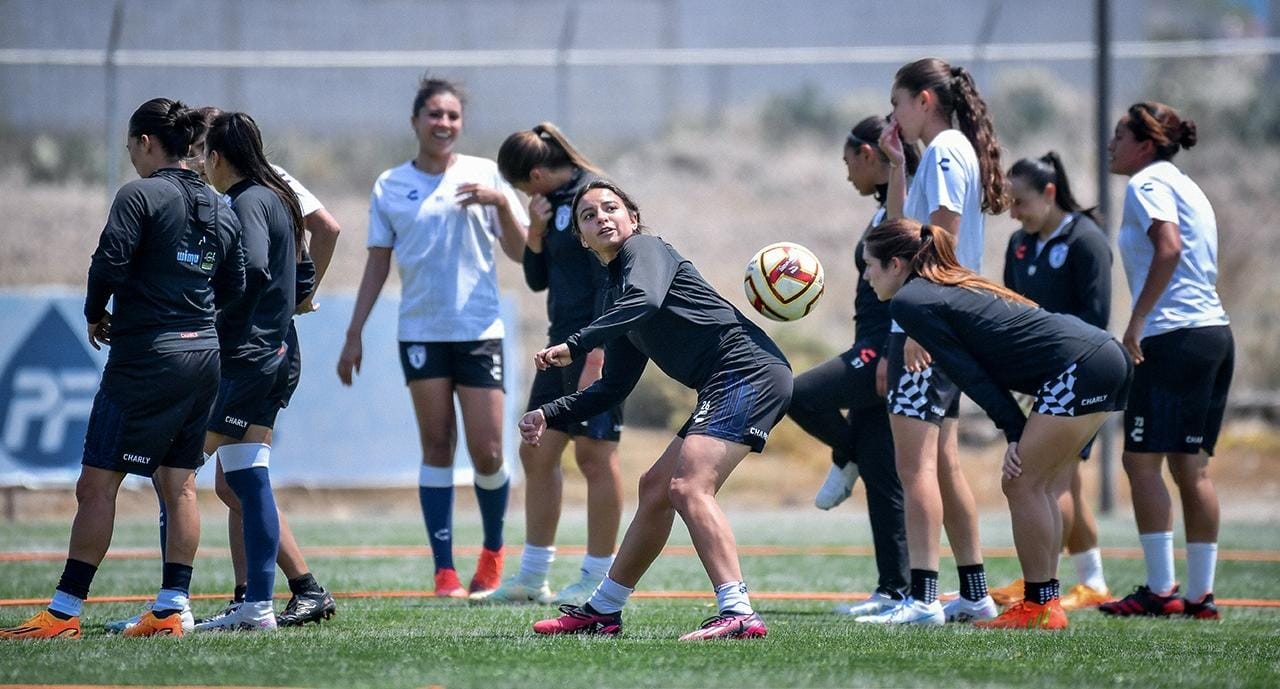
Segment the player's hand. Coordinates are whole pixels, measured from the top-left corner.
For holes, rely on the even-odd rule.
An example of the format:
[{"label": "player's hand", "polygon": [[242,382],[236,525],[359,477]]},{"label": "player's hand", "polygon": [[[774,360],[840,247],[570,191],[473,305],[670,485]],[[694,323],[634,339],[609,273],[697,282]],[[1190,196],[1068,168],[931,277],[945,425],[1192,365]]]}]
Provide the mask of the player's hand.
[{"label": "player's hand", "polygon": [[1020,476],[1022,472],[1021,467],[1021,459],[1018,453],[1018,442],[1012,442],[1007,448],[1002,465],[1002,472],[1003,478],[1011,480]]},{"label": "player's hand", "polygon": [[358,335],[354,336],[348,335],[340,356],[337,366],[337,374],[344,386],[351,386],[353,382],[353,374],[359,374],[362,362],[362,341]]},{"label": "player's hand", "polygon": [[905,341],[904,348],[904,366],[908,372],[917,373],[923,371],[931,366],[932,362],[931,355],[913,339],[908,337]]},{"label": "player's hand", "polygon": [[1142,333],[1145,323],[1145,318],[1136,317],[1132,317],[1123,335],[1122,343],[1125,349],[1129,354],[1135,365],[1140,365],[1144,360],[1140,342]]},{"label": "player's hand", "polygon": [[887,357],[882,356],[877,363],[875,373],[875,388],[878,396],[883,397],[887,396],[887,389],[888,385],[887,380]]},{"label": "player's hand", "polygon": [[904,145],[901,136],[901,130],[896,120],[892,120],[890,126],[883,129],[878,143],[881,150],[888,158],[891,165],[895,167],[901,167],[905,165]]},{"label": "player's hand", "polygon": [[312,297],[309,296],[298,305],[295,309],[294,316],[300,316],[305,315],[319,310],[319,304],[313,301]]},{"label": "player's hand", "polygon": [[567,366],[573,361],[567,344],[559,344],[539,351],[534,356],[534,362],[536,367],[540,370],[546,370],[552,366],[561,367]]},{"label": "player's hand", "polygon": [[547,426],[544,414],[540,409],[536,409],[525,414],[518,423],[518,426],[523,442],[535,447],[540,444],[540,440]]},{"label": "player's hand", "polygon": [[455,197],[459,205],[465,208],[475,204],[500,207],[506,205],[507,197],[496,189],[475,183],[468,183],[459,186]]},{"label": "player's hand", "polygon": [[95,350],[100,350],[103,344],[110,346],[110,313],[105,313],[103,317],[97,322],[87,324],[88,340]]},{"label": "player's hand", "polygon": [[536,194],[531,196],[528,210],[530,219],[529,230],[529,236],[545,237],[552,214],[552,205],[542,194]]}]

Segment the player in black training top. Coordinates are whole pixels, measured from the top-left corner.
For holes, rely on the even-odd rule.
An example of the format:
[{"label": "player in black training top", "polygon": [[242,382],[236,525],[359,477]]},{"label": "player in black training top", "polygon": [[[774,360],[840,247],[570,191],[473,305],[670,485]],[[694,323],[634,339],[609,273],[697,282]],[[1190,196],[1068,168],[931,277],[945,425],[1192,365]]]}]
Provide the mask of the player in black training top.
[{"label": "player in black training top", "polygon": [[697,408],[666,450],[640,480],[638,509],[607,576],[584,606],[562,605],[563,616],[535,623],[534,631],[541,634],[618,634],[621,630],[621,610],[637,583],[667,542],[675,513],[680,513],[715,590],[719,613],[681,639],[748,638],[766,635],[765,623],[750,605],[730,524],[714,498],[719,487],[748,452],[761,452],[772,428],[782,418],[792,395],[792,375],[785,357],[768,336],[709,286],[693,265],[659,237],[645,234],[637,205],[614,183],[596,180],[579,191],[573,203],[574,230],[608,268],[609,280],[603,315],[565,341],[535,354],[537,368],[565,367],[597,347],[605,347],[604,376],[585,390],[560,398],[526,414],[519,423],[523,441],[537,445],[550,424],[587,419],[616,405],[634,388],[650,358],[671,378],[697,391]]},{"label": "player in black training top", "polygon": [[[909,336],[931,353],[934,363],[986,411],[1010,442],[1003,464],[1003,488],[1010,505],[1015,543],[1025,579],[1025,599],[993,620],[974,623],[983,628],[1066,628],[1068,619],[1060,606],[1056,572],[1062,541],[1061,514],[1056,505],[1081,449],[1099,429],[1108,412],[1124,409],[1134,366],[1119,343],[1104,331],[1070,315],[1050,313],[1016,293],[983,278],[958,264],[951,234],[939,228],[897,218],[874,229],[866,239],[867,278],[882,300],[891,300],[891,314]],[[1028,419],[1009,391],[1037,396]]]},{"label": "player in black training top", "polygon": [[[126,473],[155,477],[169,516],[162,585],[152,607],[126,636],[183,635],[183,612],[189,620],[189,585],[200,532],[194,472],[203,464],[202,441],[219,380],[218,337],[215,328],[215,309],[241,296],[245,280],[238,225],[216,196],[181,160],[204,126],[199,113],[176,101],[158,97],[141,105],[130,118],[127,143],[130,160],[141,179],[127,183],[118,192],[90,265],[85,310],[91,345],[111,347],[86,434],[83,467],[76,490],[78,504],[65,569],[49,607],[17,627],[0,630],[0,638],[79,638],[81,607],[111,539],[118,489]],[[114,313],[107,313],[108,299],[114,299]]]},{"label": "player in black training top", "polygon": [[[520,444],[520,456],[526,479],[526,538],[518,572],[496,589],[472,594],[472,601],[490,603],[546,603],[582,605],[607,574],[613,555],[621,518],[622,490],[617,450],[622,426],[622,402],[596,416],[573,423],[558,422],[550,426],[538,445]],[[545,122],[507,137],[496,156],[499,171],[507,182],[530,197],[530,223],[522,264],[526,284],[535,292],[546,291],[549,324],[547,347],[562,342],[598,317],[607,280],[607,271],[571,230],[572,202],[577,191],[603,174],[551,123]],[[561,455],[571,439],[574,443],[574,456],[587,484],[587,548],[577,581],[552,594],[546,574],[555,558],[555,538],[560,515],[562,488]],[[535,372],[526,412],[587,387],[600,378],[604,357],[603,349],[597,348],[563,368],[555,367]]]}]

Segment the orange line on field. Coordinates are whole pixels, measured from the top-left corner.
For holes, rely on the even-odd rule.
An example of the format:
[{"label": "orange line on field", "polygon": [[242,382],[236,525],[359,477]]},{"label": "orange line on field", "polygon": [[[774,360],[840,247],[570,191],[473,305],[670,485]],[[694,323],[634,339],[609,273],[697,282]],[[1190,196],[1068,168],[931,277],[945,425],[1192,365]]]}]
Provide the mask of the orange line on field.
[{"label": "orange line on field", "polygon": [[[137,689],[136,685],[66,684],[0,684],[0,689]],[[228,685],[151,685],[168,689],[269,689],[264,687],[259,687]],[[275,687],[270,689],[289,689],[287,688]]]},{"label": "orange line on field", "polygon": [[[874,552],[872,546],[806,546],[740,545],[738,549],[740,555],[769,557],[784,556],[872,556]],[[346,557],[361,558],[430,557],[430,551],[424,546],[339,546],[302,548],[306,557]],[[1219,551],[1219,561],[1235,561],[1280,563],[1280,551],[1267,550],[1230,549]],[[0,562],[60,561],[66,558],[65,551],[0,551]],[[108,553],[107,559],[159,559],[159,549],[117,549]],[[1115,559],[1142,559],[1143,555],[1140,548],[1102,548],[1103,557]],[[1013,547],[990,547],[983,550],[984,556],[1003,558],[1017,557]],[[663,549],[665,555],[693,556],[697,554],[691,545],[672,545]],[[586,553],[585,546],[577,545],[557,546],[557,552],[562,555],[581,555]],[[480,546],[454,546],[455,555],[479,556]],[[200,551],[203,556],[230,557],[227,548],[206,548]],[[518,546],[511,546],[508,551],[517,556],[522,549]],[[1185,558],[1185,549],[1175,549],[1176,557]],[[942,553],[949,556],[950,550],[944,547]]]},{"label": "orange line on field", "polygon": [[[828,601],[857,600],[871,596],[869,592],[858,592],[752,591],[751,598],[762,600]],[[401,591],[333,591],[333,597],[343,599],[386,599],[435,598],[433,591],[405,590]],[[714,599],[714,593],[706,591],[671,590],[663,591],[641,591],[631,594],[636,599]],[[1218,605],[1236,607],[1269,608],[1280,608],[1280,600],[1236,598],[1216,599]],[[85,602],[91,603],[114,603],[147,602],[154,600],[154,595],[119,595],[115,596],[95,596]],[[48,603],[49,598],[25,598],[21,599],[0,599],[0,607],[17,606],[36,606]],[[225,600],[226,594],[195,594],[190,596],[191,600]],[[284,600],[290,596],[286,593],[275,593],[274,598]],[[955,596],[943,594],[940,598],[947,600]],[[0,685],[0,689],[5,689],[5,685]]]}]

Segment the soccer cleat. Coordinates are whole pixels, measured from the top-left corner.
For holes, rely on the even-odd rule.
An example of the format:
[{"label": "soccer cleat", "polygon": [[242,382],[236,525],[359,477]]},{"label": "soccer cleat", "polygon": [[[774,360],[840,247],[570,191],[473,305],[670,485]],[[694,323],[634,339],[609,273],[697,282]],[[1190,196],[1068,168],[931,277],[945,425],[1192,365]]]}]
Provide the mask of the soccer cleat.
[{"label": "soccer cleat", "polygon": [[1023,600],[1025,591],[1025,583],[1023,578],[1017,578],[1007,585],[1003,587],[995,588],[989,590],[989,594],[996,604],[1003,606],[1011,606]]},{"label": "soccer cleat", "polygon": [[560,617],[538,621],[533,624],[533,631],[539,635],[579,634],[616,636],[622,632],[621,613],[598,613],[585,606],[561,605],[559,609],[562,614]]},{"label": "soccer cleat", "polygon": [[1221,617],[1215,603],[1213,594],[1209,593],[1198,603],[1193,602],[1188,599],[1183,598],[1183,614],[1191,618],[1201,620],[1220,620]]},{"label": "soccer cleat", "polygon": [[877,615],[886,612],[899,604],[902,600],[902,596],[878,589],[868,598],[858,602],[839,604],[832,611],[837,614],[857,617]]},{"label": "soccer cleat", "polygon": [[534,604],[546,605],[551,604],[553,596],[545,580],[538,586],[527,586],[517,575],[509,578],[495,589],[470,594],[469,599],[472,604],[481,605],[511,605]]},{"label": "soccer cleat", "polygon": [[815,496],[814,503],[817,508],[823,510],[829,510],[839,505],[849,497],[858,476],[858,465],[850,460],[844,467],[832,465],[826,478]]},{"label": "soccer cleat", "polygon": [[[147,604],[145,610],[130,618],[109,622],[103,626],[108,633],[119,634],[138,624],[145,613],[151,611],[154,605],[154,601]],[[189,632],[193,630],[195,622],[191,609],[188,607],[182,610],[179,614],[184,632]]]},{"label": "soccer cleat", "polygon": [[1039,604],[1026,599],[1010,607],[997,617],[987,620],[977,621],[972,625],[976,628],[989,629],[1031,629],[1060,630],[1068,628],[1068,618],[1058,599],[1054,599],[1045,604]]},{"label": "soccer cleat", "polygon": [[558,605],[567,604],[581,606],[589,599],[603,579],[589,578],[584,576],[577,581],[563,588],[555,594],[550,603]]},{"label": "soccer cleat", "polygon": [[736,639],[761,638],[767,636],[767,627],[758,613],[753,612],[748,614],[728,613],[722,613],[704,620],[699,629],[681,636],[679,640],[684,641],[718,639]]},{"label": "soccer cleat", "polygon": [[469,593],[476,593],[495,590],[501,585],[501,575],[503,567],[504,549],[492,550],[482,548],[476,571],[469,585]]},{"label": "soccer cleat", "polygon": [[1107,589],[1101,591],[1092,588],[1082,583],[1076,583],[1061,599],[1061,605],[1064,610],[1075,610],[1089,608],[1095,608],[1102,604],[1116,600]]},{"label": "soccer cleat", "polygon": [[227,603],[225,607],[212,615],[208,617],[194,618],[194,625],[200,625],[217,619],[233,613],[243,604],[243,601],[232,600]]},{"label": "soccer cleat", "polygon": [[1177,596],[1179,586],[1175,585],[1168,595],[1155,594],[1147,585],[1139,585],[1133,592],[1122,599],[1100,605],[1098,608],[1102,613],[1113,616],[1169,616],[1184,613],[1184,604],[1182,599]]},{"label": "soccer cleat", "polygon": [[122,636],[131,638],[157,636],[170,636],[179,637],[184,635],[183,623],[181,614],[176,612],[163,617],[157,617],[154,610],[147,610],[140,618],[137,624],[126,629],[122,632]]},{"label": "soccer cleat", "polygon": [[278,627],[301,626],[311,622],[319,623],[323,620],[328,620],[336,614],[336,606],[333,596],[326,590],[322,588],[317,591],[311,591],[293,595],[288,602],[283,612],[276,616],[276,623]]},{"label": "soccer cleat", "polygon": [[81,635],[81,629],[78,615],[65,620],[54,615],[45,608],[19,625],[0,629],[0,639],[51,639],[55,638],[78,639]]},{"label": "soccer cleat", "polygon": [[434,596],[440,598],[466,598],[468,594],[461,584],[456,570],[451,568],[440,569],[435,572],[435,585]]},{"label": "soccer cleat", "polygon": [[855,618],[855,622],[863,623],[896,625],[903,624],[932,625],[944,625],[946,618],[942,605],[937,601],[926,603],[914,599],[908,596],[890,609],[876,615],[869,615]]},{"label": "soccer cleat", "polygon": [[999,612],[992,597],[989,595],[977,601],[971,601],[960,596],[942,605],[946,621],[960,623],[972,622],[994,619]]},{"label": "soccer cleat", "polygon": [[197,624],[195,630],[199,632],[237,631],[256,632],[264,632],[275,631],[277,627],[276,617],[272,609],[272,601],[244,602],[231,612]]}]

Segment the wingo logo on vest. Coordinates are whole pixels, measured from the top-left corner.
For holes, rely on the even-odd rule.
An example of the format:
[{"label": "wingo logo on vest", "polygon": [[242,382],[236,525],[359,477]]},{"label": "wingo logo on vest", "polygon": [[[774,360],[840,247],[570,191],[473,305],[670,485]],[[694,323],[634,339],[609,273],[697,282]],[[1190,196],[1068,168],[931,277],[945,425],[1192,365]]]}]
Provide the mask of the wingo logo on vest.
[{"label": "wingo logo on vest", "polygon": [[178,250],[176,254],[176,260],[180,263],[191,265],[196,265],[200,263],[200,257],[198,253],[185,250]]}]

